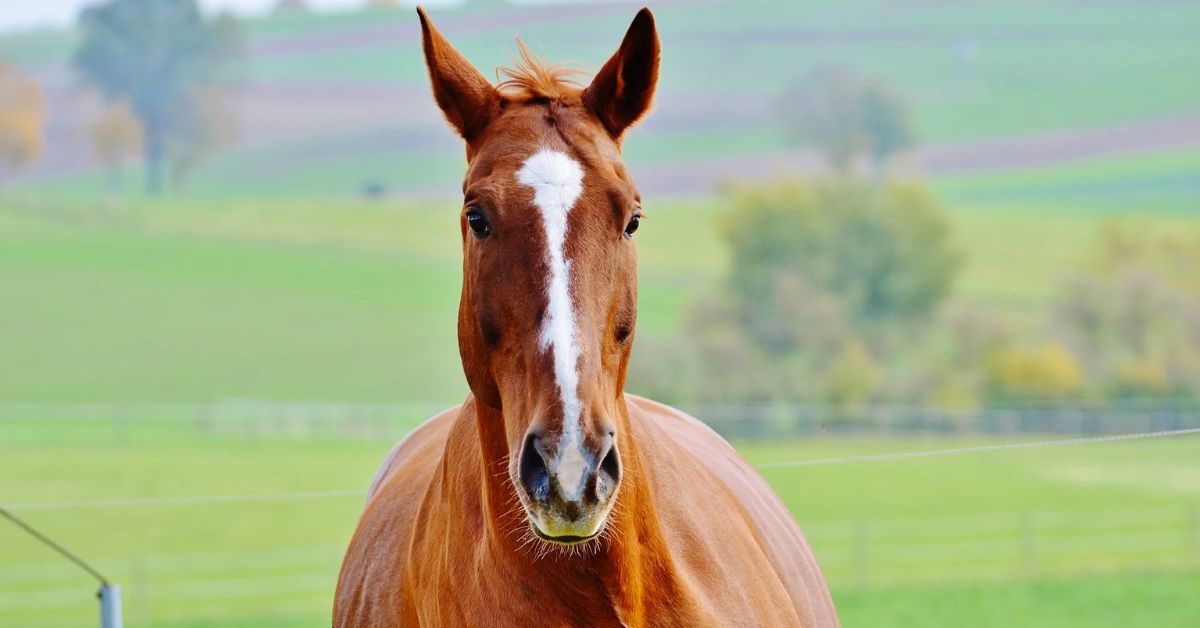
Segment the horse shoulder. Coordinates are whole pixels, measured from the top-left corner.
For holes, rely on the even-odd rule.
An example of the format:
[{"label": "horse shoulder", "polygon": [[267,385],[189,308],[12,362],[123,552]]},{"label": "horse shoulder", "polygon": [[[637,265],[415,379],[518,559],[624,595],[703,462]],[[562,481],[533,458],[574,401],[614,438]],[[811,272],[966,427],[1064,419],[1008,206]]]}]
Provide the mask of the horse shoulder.
[{"label": "horse shoulder", "polygon": [[[657,451],[661,459],[652,461],[658,474],[672,468],[680,476],[675,479],[680,489],[675,499],[689,516],[711,517],[724,513],[723,521],[713,523],[725,530],[738,530],[738,521],[730,521],[728,515],[740,515],[754,537],[753,542],[767,558],[776,577],[791,600],[801,624],[807,626],[837,626],[837,619],[826,583],[810,546],[790,512],[766,482],[736,451],[725,439],[699,420],[669,406],[632,395],[626,395],[629,404],[640,412],[648,429],[656,432]],[[722,509],[721,498],[733,501]],[[726,552],[721,560],[733,560]],[[694,490],[700,486],[710,487],[704,490]],[[690,464],[680,464],[685,458]]]},{"label": "horse shoulder", "polygon": [[368,488],[366,502],[369,503],[382,484],[393,476],[402,463],[412,458],[411,452],[431,446],[435,447],[444,443],[454,419],[461,411],[462,406],[454,406],[427,419],[411,431],[394,446],[385,457]]},{"label": "horse shoulder", "polygon": [[405,598],[404,571],[409,545],[422,499],[442,455],[448,434],[461,408],[455,407],[431,417],[411,432],[388,453],[370,485],[366,506],[344,558],[335,597],[334,625],[339,627],[396,625],[396,618],[411,612],[411,606]]}]

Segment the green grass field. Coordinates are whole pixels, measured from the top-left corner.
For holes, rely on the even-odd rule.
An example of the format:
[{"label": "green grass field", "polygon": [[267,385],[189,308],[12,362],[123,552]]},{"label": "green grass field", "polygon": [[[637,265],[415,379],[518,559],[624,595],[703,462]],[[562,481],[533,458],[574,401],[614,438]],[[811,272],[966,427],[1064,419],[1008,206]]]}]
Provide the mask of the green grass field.
[{"label": "green grass field", "polygon": [[[795,79],[808,68],[825,63],[849,63],[892,80],[915,100],[924,136],[932,140],[989,136],[1119,120],[1186,108],[1200,100],[1196,86],[1177,79],[1200,60],[1192,43],[1195,8],[1183,5],[1157,6],[1153,9],[1103,2],[1082,12],[1069,3],[1015,3],[940,7],[937,11],[901,10],[878,0],[837,3],[786,3],[757,0],[654,7],[664,42],[663,90],[678,94],[777,93],[780,83]],[[514,36],[520,34],[535,51],[554,59],[583,60],[594,69],[613,52],[615,35],[596,35],[623,32],[633,11],[616,10],[575,16],[559,11],[546,15],[530,14],[523,25],[483,29],[467,26],[446,31],[463,53],[485,69],[508,62]],[[394,40],[332,52],[257,58],[244,70],[248,77],[296,80],[382,81],[424,76],[411,41]],[[260,39],[321,29],[327,33],[369,22],[344,15],[340,20],[280,21],[280,29],[263,20],[250,29]],[[371,13],[373,23],[416,32],[415,16],[407,11]],[[432,18],[451,20],[461,15],[458,10],[433,11]],[[731,23],[746,36],[729,40]]]},{"label": "green grass field", "polygon": [[[1200,439],[1184,438],[900,461],[769,470],[764,473],[807,531],[831,583],[846,626],[1118,626],[1124,625],[1191,626],[1200,616],[1200,600],[1193,594],[1200,577]],[[325,624],[341,553],[362,505],[360,495],[250,502],[38,508],[47,502],[337,490],[363,487],[391,440],[222,434],[187,422],[138,423],[104,422],[79,423],[23,422],[10,419],[0,422],[0,493],[15,511],[88,557],[123,585],[129,625],[180,626],[308,626]],[[95,615],[91,581],[7,525],[0,530],[0,625],[87,626]],[[909,439],[890,440],[821,440],[741,445],[742,454],[755,463],[977,444],[980,439]]]},{"label": "green grass field", "polygon": [[[173,200],[111,204],[13,194],[0,202],[0,328],[23,331],[7,336],[0,357],[0,399],[71,401],[202,401],[224,397],[261,399],[454,402],[464,393],[456,348],[455,323],[461,264],[456,204],[451,201],[401,202],[246,200]],[[1130,178],[1160,176],[1126,160],[1100,161],[1036,175],[1018,172],[942,180],[937,188],[948,204],[957,246],[968,255],[955,295],[1022,317],[1045,308],[1067,275],[1089,263],[1100,223],[1119,218],[1162,230],[1197,229],[1200,222],[1187,189],[1174,193],[1170,210],[1148,212],[1087,203],[984,202],[970,194],[1032,179],[1039,185],[1085,185],[1119,167]],[[639,331],[643,338],[676,333],[685,310],[699,292],[713,289],[722,275],[726,256],[715,226],[720,200],[646,201],[647,222],[638,235],[641,277]],[[1162,159],[1168,173],[1194,163],[1193,153]]]},{"label": "green grass field", "polygon": [[[124,585],[130,626],[323,626],[340,557],[362,503],[355,493],[290,500],[151,505],[45,507],[50,502],[359,489],[392,442],[439,403],[453,403],[464,394],[452,328],[459,281],[457,208],[450,202],[404,203],[175,200],[119,204],[13,196],[0,209],[0,322],[5,333],[0,373],[0,500],[87,556]],[[890,462],[765,470],[765,475],[805,527],[825,568],[847,626],[1192,626],[1200,617],[1195,590],[1200,578],[1200,440],[1189,438]],[[954,203],[950,208],[957,235],[972,254],[960,288],[970,298],[1019,307],[1043,307],[1058,275],[1087,260],[1092,229],[1116,212],[1101,207]],[[638,236],[642,273],[640,333],[671,333],[692,295],[719,279],[725,260],[714,226],[718,201],[647,203],[649,218]],[[5,525],[0,537],[0,625],[78,626],[94,621],[93,583]],[[747,459],[761,463],[979,444],[979,438],[742,442]],[[338,406],[289,416],[307,401],[407,401],[381,422],[338,421]],[[55,409],[71,402],[113,402],[116,418],[77,416],[83,406]],[[1141,219],[1166,229],[1195,224],[1185,212],[1166,212]],[[249,406],[243,415],[189,411],[189,401]],[[948,195],[997,184],[994,179],[948,181]],[[265,420],[252,401],[286,401]],[[1087,180],[1103,163],[1053,180]]]}]

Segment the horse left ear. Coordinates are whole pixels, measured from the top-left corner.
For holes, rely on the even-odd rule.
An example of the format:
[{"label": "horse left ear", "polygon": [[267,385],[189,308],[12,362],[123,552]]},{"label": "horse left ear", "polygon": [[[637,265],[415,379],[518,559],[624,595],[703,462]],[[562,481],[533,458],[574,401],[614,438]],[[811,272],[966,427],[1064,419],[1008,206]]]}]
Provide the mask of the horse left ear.
[{"label": "horse left ear", "polygon": [[619,140],[626,129],[638,121],[650,108],[657,80],[660,58],[660,46],[653,16],[648,8],[642,8],[635,17],[626,34],[619,49],[600,70],[582,94],[583,103],[592,110],[615,139]]},{"label": "horse left ear", "polygon": [[435,28],[422,7],[417,7],[422,30],[422,42],[427,67],[436,101],[448,121],[468,143],[473,141],[498,113],[501,98],[494,86]]}]

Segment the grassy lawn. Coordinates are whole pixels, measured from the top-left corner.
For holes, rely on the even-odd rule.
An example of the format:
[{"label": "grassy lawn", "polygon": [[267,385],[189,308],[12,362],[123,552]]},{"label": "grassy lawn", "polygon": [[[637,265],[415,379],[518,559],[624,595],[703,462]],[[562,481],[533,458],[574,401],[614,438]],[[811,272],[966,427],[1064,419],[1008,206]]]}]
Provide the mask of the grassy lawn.
[{"label": "grassy lawn", "polygon": [[[0,216],[0,329],[8,329],[0,356],[0,401],[196,402],[244,399],[455,402],[463,393],[452,325],[459,283],[457,209],[453,202],[403,203],[177,200],[121,205],[76,201],[22,203],[10,198]],[[1182,438],[958,457],[766,470],[765,475],[804,526],[826,570],[847,626],[1031,625],[1042,626],[1192,625],[1199,612],[1193,592],[1199,576],[1200,440]],[[124,585],[130,625],[192,626],[324,625],[340,555],[362,504],[359,495],[338,493],[305,500],[16,509],[90,558]],[[380,427],[335,421],[319,431],[280,416],[268,426],[154,414],[153,407],[123,420],[68,420],[45,411],[38,421],[10,411],[0,421],[0,498],[5,504],[354,489],[363,486],[392,442],[431,411],[402,405]],[[973,252],[961,288],[974,298],[1042,304],[1056,276],[1088,256],[1087,232],[1113,212],[1033,205],[951,207],[963,248]],[[640,332],[649,335],[675,329],[691,294],[711,286],[726,264],[714,226],[716,201],[647,203],[648,220],[638,235],[642,269]],[[93,584],[6,526],[0,529],[0,625],[75,626],[94,622]],[[761,463],[977,444],[982,441],[944,438],[741,443],[746,458]],[[1144,220],[1170,226],[1187,220],[1172,214]]]},{"label": "grassy lawn", "polygon": [[[23,331],[8,336],[0,356],[0,400],[76,400],[176,401],[240,398],[376,401],[406,400],[454,402],[465,393],[456,345],[457,302],[461,281],[457,206],[444,202],[399,205],[347,204],[340,206],[245,202],[233,205],[179,204],[136,205],[115,213],[91,206],[51,217],[0,211],[0,328]],[[721,258],[712,229],[710,205],[648,209],[656,228],[639,235],[643,253],[640,329],[649,334],[673,330],[693,291],[721,268]]]},{"label": "grassy lawn", "polygon": [[844,627],[897,626],[1007,628],[1013,626],[1036,628],[1124,628],[1130,626],[1153,626],[1167,628],[1188,628],[1200,621],[1200,599],[1193,593],[1200,585],[1200,572],[1110,575],[1064,579],[1043,579],[913,586],[861,587],[834,591]]},{"label": "grassy lawn", "polygon": [[[1006,3],[1002,6],[977,4],[909,11],[878,0],[843,3],[786,3],[758,0],[657,7],[656,14],[664,45],[662,84],[663,93],[775,95],[782,85],[818,64],[846,63],[888,78],[915,102],[923,137],[933,140],[962,139],[1094,124],[1192,108],[1200,101],[1196,83],[1178,79],[1200,60],[1200,51],[1193,44],[1196,7],[1181,4],[1149,8],[1109,3],[1090,6],[1085,17],[1070,3]],[[458,26],[459,9],[433,10],[433,19],[446,21],[448,34],[465,55],[486,69],[506,62],[513,53],[512,37],[519,33],[535,51],[553,59],[585,60],[594,70],[611,52],[633,13],[624,6],[574,16],[565,11],[528,12],[522,24],[483,29],[471,21]],[[332,50],[254,58],[242,71],[257,79],[368,81],[419,80],[425,78],[411,38],[417,24],[409,11],[373,13],[370,24],[389,24],[405,36]],[[301,23],[328,33],[369,24],[351,14],[326,18],[279,18],[251,23],[252,35],[289,31],[288,23]]]},{"label": "grassy lawn", "polygon": [[938,180],[935,187],[946,202],[984,207],[1034,203],[1058,205],[1096,213],[1106,213],[1118,216],[1136,215],[1148,212],[1173,214],[1194,218],[1200,215],[1200,150],[1173,150],[1069,162],[1057,165],[1007,169],[976,174],[945,177]]},{"label": "grassy lawn", "polygon": [[[967,456],[770,470],[765,475],[805,528],[828,575],[847,626],[942,626],[977,625],[1100,626],[1133,625],[1153,616],[1153,625],[1184,626],[1197,617],[1197,510],[1200,506],[1200,439],[1185,438]],[[257,437],[219,434],[187,423],[150,424],[29,422],[0,422],[0,456],[8,473],[0,475],[0,496],[20,514],[91,559],[123,585],[130,625],[208,626],[309,625],[325,623],[340,556],[362,505],[358,495],[231,503],[35,508],[28,504],[72,500],[170,497],[349,489],[365,486],[391,439]],[[93,583],[8,526],[0,526],[0,625],[77,626],[94,622]],[[939,438],[883,441],[823,440],[739,445],[751,463],[979,444],[982,440]],[[1103,599],[1106,611],[1078,609]]]},{"label": "grassy lawn", "polygon": [[[453,201],[406,202],[170,201],[113,206],[77,201],[5,204],[0,219],[0,328],[22,331],[7,336],[0,357],[0,399],[71,401],[201,401],[226,398],[454,403],[464,392],[456,346],[455,325],[460,276],[458,208]],[[957,287],[958,296],[1022,316],[1045,307],[1066,275],[1086,264],[1093,252],[1097,226],[1120,212],[1036,204],[951,205],[956,241],[968,258]],[[638,235],[641,276],[639,331],[645,338],[673,334],[695,295],[718,285],[726,257],[715,225],[720,201],[648,201],[645,228]],[[1137,222],[1158,229],[1196,229],[1200,216],[1172,212],[1156,215],[1138,214]]]}]

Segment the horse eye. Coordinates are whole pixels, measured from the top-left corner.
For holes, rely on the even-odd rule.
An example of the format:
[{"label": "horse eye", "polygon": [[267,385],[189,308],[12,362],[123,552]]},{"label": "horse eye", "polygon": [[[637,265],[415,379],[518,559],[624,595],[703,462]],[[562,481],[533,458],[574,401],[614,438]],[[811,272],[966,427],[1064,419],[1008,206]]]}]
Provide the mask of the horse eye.
[{"label": "horse eye", "polygon": [[475,208],[470,208],[467,213],[466,217],[468,225],[475,236],[481,239],[489,236],[492,232],[491,227],[486,218],[481,211]]},{"label": "horse eye", "polygon": [[624,232],[625,237],[631,237],[637,230],[640,224],[641,215],[634,215],[626,226]]}]

